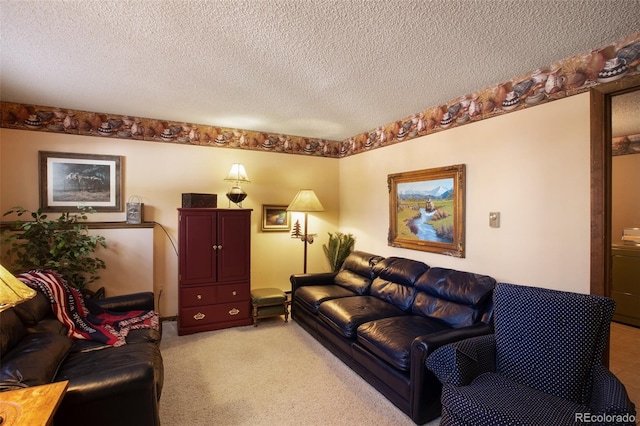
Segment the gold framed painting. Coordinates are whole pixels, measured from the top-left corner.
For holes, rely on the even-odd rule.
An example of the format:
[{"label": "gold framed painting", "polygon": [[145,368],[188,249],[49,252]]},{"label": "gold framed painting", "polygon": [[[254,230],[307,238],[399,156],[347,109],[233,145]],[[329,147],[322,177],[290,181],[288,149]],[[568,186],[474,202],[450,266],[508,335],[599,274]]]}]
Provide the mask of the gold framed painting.
[{"label": "gold framed painting", "polygon": [[464,211],[465,189],[465,164],[392,174],[388,175],[390,218],[388,244],[392,246],[430,252],[458,257],[465,257],[464,225],[465,217]]}]

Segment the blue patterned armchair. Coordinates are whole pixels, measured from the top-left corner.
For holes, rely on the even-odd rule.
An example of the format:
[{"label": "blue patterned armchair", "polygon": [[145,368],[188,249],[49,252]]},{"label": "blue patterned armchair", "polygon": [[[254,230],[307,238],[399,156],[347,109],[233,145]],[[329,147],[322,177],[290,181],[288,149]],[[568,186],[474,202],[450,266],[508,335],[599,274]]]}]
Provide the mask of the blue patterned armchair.
[{"label": "blue patterned armchair", "polygon": [[468,339],[442,347],[433,352],[425,363],[443,384],[441,425],[563,425],[588,424],[635,424],[635,408],[622,384],[602,363],[602,355],[608,339],[610,323],[615,307],[613,300],[603,297],[501,283],[494,290],[494,334]]}]

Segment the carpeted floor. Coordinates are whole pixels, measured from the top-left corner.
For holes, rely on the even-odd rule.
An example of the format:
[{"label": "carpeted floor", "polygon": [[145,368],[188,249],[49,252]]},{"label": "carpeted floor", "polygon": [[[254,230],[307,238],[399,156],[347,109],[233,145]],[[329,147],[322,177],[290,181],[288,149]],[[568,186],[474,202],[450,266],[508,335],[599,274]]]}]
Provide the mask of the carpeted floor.
[{"label": "carpeted floor", "polygon": [[[309,335],[293,321],[285,324],[281,317],[260,321],[258,328],[247,326],[177,337],[176,322],[165,322],[161,347],[165,369],[165,379],[160,405],[160,417],[162,426],[260,425],[415,425],[410,419]],[[437,419],[427,424],[433,426],[439,424]]]}]

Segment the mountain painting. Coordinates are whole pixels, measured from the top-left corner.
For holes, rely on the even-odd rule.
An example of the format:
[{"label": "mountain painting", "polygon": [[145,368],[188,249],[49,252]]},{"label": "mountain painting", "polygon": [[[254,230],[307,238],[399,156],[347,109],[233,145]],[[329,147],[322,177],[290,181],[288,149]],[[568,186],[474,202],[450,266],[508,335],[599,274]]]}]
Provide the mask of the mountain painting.
[{"label": "mountain painting", "polygon": [[465,164],[391,174],[387,178],[389,190],[389,225],[388,244],[393,247],[399,247],[432,252],[457,257],[464,257],[464,216]]},{"label": "mountain painting", "polygon": [[454,239],[453,205],[454,185],[454,178],[416,182],[397,183],[397,221],[398,237],[402,238],[438,242],[452,243]]}]

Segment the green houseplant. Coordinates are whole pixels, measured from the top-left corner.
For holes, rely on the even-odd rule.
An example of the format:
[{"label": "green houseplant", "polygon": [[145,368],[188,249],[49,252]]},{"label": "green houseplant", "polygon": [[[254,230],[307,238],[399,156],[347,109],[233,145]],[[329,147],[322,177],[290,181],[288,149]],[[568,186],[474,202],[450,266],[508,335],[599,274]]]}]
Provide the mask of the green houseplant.
[{"label": "green houseplant", "polygon": [[346,259],[353,249],[355,242],[355,238],[351,233],[347,234],[336,232],[335,235],[331,233],[328,233],[329,237],[328,243],[323,245],[323,249],[326,257],[333,272],[338,272]]},{"label": "green houseplant", "polygon": [[57,219],[52,220],[39,209],[33,212],[18,205],[5,212],[3,216],[16,213],[18,217],[28,213],[33,220],[29,221],[17,220],[10,229],[4,231],[2,237],[3,250],[11,264],[10,268],[14,271],[19,272],[35,269],[51,269],[61,274],[70,286],[84,291],[86,285],[99,279],[98,270],[106,267],[105,262],[93,255],[95,250],[100,246],[106,248],[106,239],[102,236],[95,236],[89,235],[87,225],[80,222],[87,219],[87,215],[96,211],[89,207],[80,207],[78,212],[63,212]]}]

